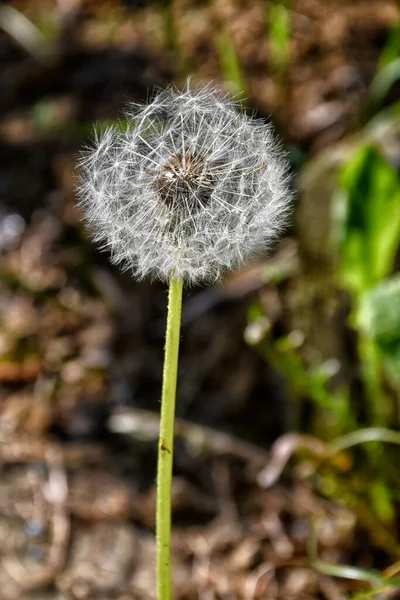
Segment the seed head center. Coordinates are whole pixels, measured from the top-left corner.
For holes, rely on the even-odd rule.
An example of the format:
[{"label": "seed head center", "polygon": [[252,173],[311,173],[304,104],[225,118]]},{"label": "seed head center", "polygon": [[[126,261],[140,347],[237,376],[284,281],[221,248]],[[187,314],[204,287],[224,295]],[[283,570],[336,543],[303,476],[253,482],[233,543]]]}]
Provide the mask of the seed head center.
[{"label": "seed head center", "polygon": [[182,154],[176,153],[163,165],[158,183],[159,192],[163,201],[167,204],[176,206],[183,205],[192,209],[203,206],[209,202],[214,181],[211,171],[202,158],[191,153]]}]

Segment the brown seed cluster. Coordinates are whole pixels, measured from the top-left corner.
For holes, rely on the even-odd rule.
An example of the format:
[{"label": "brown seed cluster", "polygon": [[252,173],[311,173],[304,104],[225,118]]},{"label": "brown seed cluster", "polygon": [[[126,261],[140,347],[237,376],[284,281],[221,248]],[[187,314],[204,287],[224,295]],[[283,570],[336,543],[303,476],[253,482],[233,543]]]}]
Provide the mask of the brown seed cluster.
[{"label": "brown seed cluster", "polygon": [[167,205],[176,207],[180,205],[192,209],[203,207],[209,203],[212,191],[214,181],[211,168],[206,165],[202,158],[191,153],[187,153],[183,154],[177,153],[166,163],[163,166],[157,183],[159,192],[162,199]]}]

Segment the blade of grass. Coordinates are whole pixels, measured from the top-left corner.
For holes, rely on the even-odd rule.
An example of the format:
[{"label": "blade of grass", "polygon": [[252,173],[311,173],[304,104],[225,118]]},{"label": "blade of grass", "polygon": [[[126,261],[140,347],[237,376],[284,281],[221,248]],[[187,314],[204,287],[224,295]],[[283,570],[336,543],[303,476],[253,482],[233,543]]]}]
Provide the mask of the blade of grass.
[{"label": "blade of grass", "polygon": [[383,585],[374,589],[364,591],[355,595],[356,596],[352,596],[347,600],[362,600],[366,598],[370,598],[387,591],[393,588],[394,584],[387,583],[386,585]]},{"label": "blade of grass", "polygon": [[222,76],[224,81],[231,85],[231,91],[235,94],[239,94],[246,91],[247,87],[243,72],[232,37],[229,32],[225,28],[221,28],[216,35],[216,44]]},{"label": "blade of grass", "polygon": [[380,427],[372,427],[358,430],[342,436],[329,444],[329,456],[348,448],[368,442],[382,442],[400,445],[400,432]]},{"label": "blade of grass", "polygon": [[370,583],[371,585],[376,584],[387,586],[400,586],[400,579],[392,578],[389,581],[388,578],[376,571],[361,568],[350,565],[342,564],[336,565],[322,561],[318,558],[317,539],[317,524],[315,518],[311,523],[311,534],[309,539],[308,548],[309,555],[313,568],[320,573],[328,576]]},{"label": "blade of grass", "polygon": [[268,2],[268,28],[269,54],[271,69],[276,75],[280,84],[285,84],[285,80],[287,76],[290,59],[290,46],[292,19],[291,3],[289,0],[286,4],[279,2]]}]

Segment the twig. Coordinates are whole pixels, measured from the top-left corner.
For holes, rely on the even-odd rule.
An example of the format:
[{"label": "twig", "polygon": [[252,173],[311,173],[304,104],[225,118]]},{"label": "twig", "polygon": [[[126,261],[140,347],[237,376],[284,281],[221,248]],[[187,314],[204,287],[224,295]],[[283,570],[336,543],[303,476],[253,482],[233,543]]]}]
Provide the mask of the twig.
[{"label": "twig", "polygon": [[328,452],[328,446],[316,438],[306,435],[290,433],[281,436],[273,445],[271,451],[271,456],[269,461],[265,468],[259,473],[257,480],[260,486],[264,488],[270,487],[276,483],[293,453],[300,448],[306,448],[316,455],[322,457],[326,456]]},{"label": "twig", "polygon": [[255,598],[259,597],[259,585],[262,580],[265,579],[262,590],[265,594],[269,585],[273,579],[275,574],[275,568],[272,564],[266,563],[262,563],[247,579],[245,586],[245,600],[255,600]]},{"label": "twig", "polygon": [[[236,438],[229,434],[217,431],[211,428],[193,423],[182,419],[176,419],[175,426],[175,438],[182,438],[196,453],[212,453],[219,456],[230,456],[242,458],[260,469],[269,460],[270,456],[266,450],[248,442]],[[159,417],[156,413],[141,409],[124,408],[111,416],[108,425],[110,430],[116,433],[128,434],[137,439],[144,439],[148,441],[155,441],[158,435]]]}]

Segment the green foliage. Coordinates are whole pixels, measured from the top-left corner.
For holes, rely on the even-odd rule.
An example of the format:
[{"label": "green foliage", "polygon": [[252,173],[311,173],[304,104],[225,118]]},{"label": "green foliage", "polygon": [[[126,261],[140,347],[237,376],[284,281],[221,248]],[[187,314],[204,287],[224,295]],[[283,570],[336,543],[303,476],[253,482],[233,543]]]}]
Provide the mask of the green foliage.
[{"label": "green foliage", "polygon": [[365,332],[374,337],[383,345],[391,344],[394,341],[400,339],[400,275],[398,274],[383,283],[373,288],[364,296],[359,313],[359,325]]},{"label": "green foliage", "polygon": [[366,122],[378,112],[395,82],[399,79],[400,75],[400,19],[397,19],[394,24],[391,30],[378,62],[376,73],[371,84],[369,97],[363,112],[364,121]]},{"label": "green foliage", "polygon": [[218,31],[216,37],[216,44],[222,77],[225,83],[230,87],[230,91],[236,94],[240,94],[246,91],[247,86],[243,72],[232,37],[227,29],[223,28]]},{"label": "green foliage", "polygon": [[[320,491],[329,496],[329,486],[332,491],[331,497],[345,499],[371,532],[380,527],[382,548],[396,517],[395,499],[398,492],[398,469],[392,458],[393,449],[380,442],[400,443],[400,433],[396,431],[400,409],[394,410],[394,400],[387,383],[391,383],[393,392],[400,393],[400,275],[392,276],[400,243],[400,177],[381,149],[385,145],[371,142],[368,131],[350,153],[347,147],[342,155],[347,157],[337,169],[337,188],[331,200],[332,220],[332,249],[332,278],[338,287],[348,292],[352,309],[348,323],[353,333],[356,366],[352,374],[341,380],[340,387],[332,381],[332,374],[325,368],[331,362],[321,360],[319,349],[310,347],[310,343],[293,344],[295,331],[273,340],[271,323],[257,345],[268,362],[284,374],[293,399],[294,427],[301,431],[310,430],[326,440],[336,439],[341,449],[360,444],[360,448],[352,448],[352,454],[362,460],[362,470],[353,470],[343,478],[337,473],[322,469],[320,473]],[[329,576],[348,577],[367,582],[374,588],[363,592],[360,598],[374,595],[377,588],[388,589],[394,585],[377,572],[360,570],[351,566],[326,564],[314,557],[313,568]],[[251,316],[261,324],[268,318],[253,309]],[[398,117],[393,110],[390,123],[390,131],[397,127]],[[308,410],[308,423],[298,418],[311,403],[313,410]],[[395,540],[387,545],[388,552],[394,552]],[[321,277],[316,264],[316,273],[309,276]]]},{"label": "green foliage", "polygon": [[[359,314],[362,298],[370,289],[390,276],[400,241],[400,179],[396,170],[388,163],[375,146],[369,144],[358,147],[339,173],[339,191],[336,207],[336,238],[339,255],[338,277],[339,284],[351,292],[353,304],[353,324],[358,331],[358,350],[368,406],[370,424],[387,425],[391,417],[391,403],[384,391],[381,371],[382,355],[382,346],[365,326],[360,328],[361,323]],[[366,314],[365,304],[362,314]]]},{"label": "green foliage", "polygon": [[[310,365],[306,365],[300,354],[298,341],[295,334],[283,336],[272,342],[266,334],[269,327],[265,328],[265,316],[261,306],[255,302],[249,309],[248,314],[249,323],[246,336],[247,341],[257,347],[262,356],[280,372],[284,374],[295,406],[299,407],[304,398],[308,398],[317,406],[331,416],[319,430],[319,435],[323,438],[329,438],[342,433],[355,425],[350,412],[348,392],[344,389],[340,389],[332,393],[328,388],[329,381],[337,372],[337,367],[336,361],[316,361]],[[299,428],[299,415],[293,419],[295,428]]]},{"label": "green foliage", "polygon": [[400,274],[395,276],[374,287],[363,295],[358,313],[358,328],[375,341],[383,361],[384,367],[392,385],[400,392]]},{"label": "green foliage", "polygon": [[292,13],[289,3],[286,5],[282,3],[268,2],[268,29],[269,51],[270,62],[272,70],[282,79],[286,76],[289,65],[290,57],[290,41],[291,35]]},{"label": "green foliage", "polygon": [[340,204],[337,221],[337,238],[340,256],[340,265],[338,271],[340,282],[354,294],[358,295],[386,277],[391,273],[393,263],[400,239],[400,181],[397,171],[385,160],[374,146],[367,145],[356,150],[348,162],[343,167],[339,176],[340,195],[338,200]]},{"label": "green foliage", "polygon": [[400,19],[397,19],[392,28],[390,32],[386,43],[381,53],[378,65],[378,73],[389,64],[400,56]]}]

